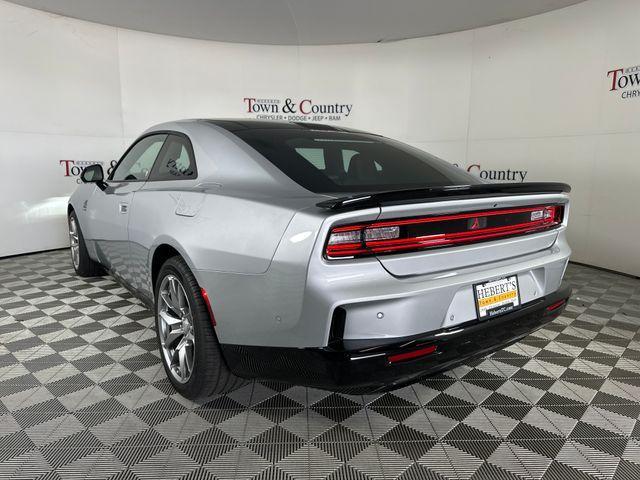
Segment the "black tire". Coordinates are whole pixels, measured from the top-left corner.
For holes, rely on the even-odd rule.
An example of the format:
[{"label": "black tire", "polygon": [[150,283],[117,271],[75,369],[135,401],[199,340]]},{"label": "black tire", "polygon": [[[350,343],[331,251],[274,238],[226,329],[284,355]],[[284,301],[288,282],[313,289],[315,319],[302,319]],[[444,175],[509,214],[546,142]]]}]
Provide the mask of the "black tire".
[{"label": "black tire", "polygon": [[104,275],[104,270],[101,265],[90,258],[86,246],[82,232],[75,212],[72,210],[68,216],[68,221],[70,236],[70,240],[72,236],[72,223],[75,222],[77,238],[78,258],[78,262],[74,262],[73,245],[73,240],[71,240],[71,254],[72,264],[77,275],[84,277],[94,277]]},{"label": "black tire", "polygon": [[[221,349],[211,322],[207,306],[202,296],[200,288],[194,276],[184,260],[179,256],[174,256],[167,260],[161,267],[154,287],[155,299],[156,334],[161,358],[167,376],[176,390],[183,396],[194,401],[203,400],[215,394],[227,393],[249,383],[248,380],[235,376],[228,367],[223,357]],[[175,276],[180,282],[184,289],[191,313],[194,340],[193,366],[189,379],[183,383],[177,380],[172,373],[164,354],[160,334],[159,308],[160,302],[160,290],[163,280],[168,276]]]}]

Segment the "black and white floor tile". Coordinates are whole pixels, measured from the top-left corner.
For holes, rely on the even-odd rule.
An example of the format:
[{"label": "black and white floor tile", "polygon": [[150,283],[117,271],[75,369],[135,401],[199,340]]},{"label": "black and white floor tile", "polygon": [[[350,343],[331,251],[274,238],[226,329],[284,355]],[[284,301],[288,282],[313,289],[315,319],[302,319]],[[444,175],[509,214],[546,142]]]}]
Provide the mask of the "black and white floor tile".
[{"label": "black and white floor tile", "polygon": [[0,479],[278,479],[640,479],[640,280],[571,264],[566,275],[576,291],[565,313],[553,323],[510,348],[425,381],[384,395],[352,396],[273,383],[255,383],[204,404],[193,404],[173,392],[159,362],[151,313],[109,277],[82,280],[73,274],[67,250],[0,259]]}]

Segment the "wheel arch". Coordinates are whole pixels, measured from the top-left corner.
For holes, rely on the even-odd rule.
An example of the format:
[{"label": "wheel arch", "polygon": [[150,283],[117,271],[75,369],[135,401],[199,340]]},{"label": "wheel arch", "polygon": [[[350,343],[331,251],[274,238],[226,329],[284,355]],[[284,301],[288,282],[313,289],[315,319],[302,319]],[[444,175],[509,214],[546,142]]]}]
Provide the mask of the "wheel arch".
[{"label": "wheel arch", "polygon": [[[67,206],[67,219],[73,212],[75,215],[78,223],[81,228],[84,227],[84,216],[81,209],[76,208],[70,200]],[[81,218],[79,217],[83,217],[82,221]],[[85,233],[83,230],[83,234]]]},{"label": "wheel arch", "polygon": [[155,295],[155,288],[157,277],[162,266],[168,259],[174,256],[179,256],[184,259],[197,281],[199,281],[197,273],[193,263],[191,259],[180,245],[173,238],[167,237],[162,237],[156,241],[150,252],[149,263],[150,286],[153,298]]}]

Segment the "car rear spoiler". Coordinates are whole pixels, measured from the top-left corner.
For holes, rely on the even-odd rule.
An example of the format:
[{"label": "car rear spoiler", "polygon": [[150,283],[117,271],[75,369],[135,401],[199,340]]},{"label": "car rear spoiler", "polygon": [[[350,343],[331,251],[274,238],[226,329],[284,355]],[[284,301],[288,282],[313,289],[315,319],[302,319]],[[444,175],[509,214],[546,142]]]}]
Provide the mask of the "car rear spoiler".
[{"label": "car rear spoiler", "polygon": [[425,202],[435,202],[446,198],[450,200],[456,199],[488,197],[498,195],[515,195],[557,193],[567,193],[571,191],[571,187],[566,183],[546,182],[528,182],[526,183],[501,183],[466,185],[441,186],[416,189],[398,190],[373,193],[366,193],[327,200],[316,204],[318,207],[331,210],[344,210],[412,203],[416,201]]}]

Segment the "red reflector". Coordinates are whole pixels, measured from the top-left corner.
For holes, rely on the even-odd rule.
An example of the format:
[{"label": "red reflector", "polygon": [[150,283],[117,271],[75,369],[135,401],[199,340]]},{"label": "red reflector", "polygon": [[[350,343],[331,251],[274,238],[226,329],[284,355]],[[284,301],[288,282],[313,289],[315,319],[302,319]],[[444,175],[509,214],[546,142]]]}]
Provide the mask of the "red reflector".
[{"label": "red reflector", "polygon": [[490,210],[413,218],[407,218],[335,227],[330,231],[325,250],[326,257],[332,259],[424,250],[431,248],[461,245],[497,239],[517,235],[536,233],[559,227],[562,223],[564,215],[564,207],[560,205],[540,205],[524,207]]},{"label": "red reflector", "polygon": [[546,311],[549,312],[556,310],[563,306],[566,302],[566,299],[564,299],[553,303],[546,307]]},{"label": "red reflector", "polygon": [[216,323],[214,315],[212,309],[211,305],[210,300],[206,291],[204,288],[201,288],[201,294],[202,296],[208,311],[212,325],[216,327]]},{"label": "red reflector", "polygon": [[428,355],[434,353],[437,349],[437,345],[432,345],[420,349],[398,354],[388,356],[389,363],[396,363],[420,357]]}]

